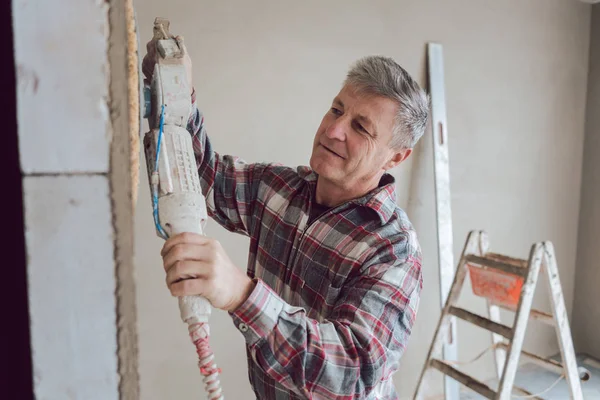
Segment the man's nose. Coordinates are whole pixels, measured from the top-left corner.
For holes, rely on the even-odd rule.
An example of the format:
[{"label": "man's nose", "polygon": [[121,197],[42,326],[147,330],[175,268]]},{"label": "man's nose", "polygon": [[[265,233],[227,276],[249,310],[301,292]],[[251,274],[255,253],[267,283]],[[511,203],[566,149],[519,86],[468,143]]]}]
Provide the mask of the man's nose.
[{"label": "man's nose", "polygon": [[346,137],[346,125],[345,118],[342,116],[335,120],[332,124],[330,124],[326,131],[326,135],[329,139],[333,139],[341,141],[345,141]]}]

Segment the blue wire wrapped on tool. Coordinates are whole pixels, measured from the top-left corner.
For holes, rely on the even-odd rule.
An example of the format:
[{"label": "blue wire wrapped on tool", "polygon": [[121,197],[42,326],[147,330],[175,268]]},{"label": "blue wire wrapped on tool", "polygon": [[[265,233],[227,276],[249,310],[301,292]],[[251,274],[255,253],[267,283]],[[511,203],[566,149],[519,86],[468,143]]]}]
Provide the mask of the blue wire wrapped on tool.
[{"label": "blue wire wrapped on tool", "polygon": [[152,189],[153,209],[153,214],[154,218],[155,226],[161,237],[166,240],[168,237],[167,233],[164,230],[160,223],[158,211],[158,167],[161,145],[163,133],[164,125],[164,110],[165,106],[163,103],[161,110],[159,129],[155,162],[154,167],[153,176],[156,176],[156,179],[153,179]]}]

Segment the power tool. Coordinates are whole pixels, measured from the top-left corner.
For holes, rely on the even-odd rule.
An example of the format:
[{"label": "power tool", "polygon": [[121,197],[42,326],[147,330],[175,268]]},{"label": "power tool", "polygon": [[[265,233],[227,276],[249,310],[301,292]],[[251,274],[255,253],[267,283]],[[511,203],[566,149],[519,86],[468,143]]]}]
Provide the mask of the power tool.
[{"label": "power tool", "polygon": [[[144,86],[144,116],[148,121],[150,131],[144,135],[144,147],[150,187],[154,221],[157,235],[165,239],[184,232],[202,234],[207,217],[206,203],[201,188],[192,143],[192,136],[187,130],[187,124],[192,111],[191,90],[183,61],[185,53],[185,48],[179,39],[169,33],[169,20],[157,17],[154,23],[154,42],[156,46],[157,60],[151,82]],[[209,400],[223,400],[219,378],[219,371],[214,362],[214,356],[208,344],[209,332],[208,322],[211,312],[211,305],[205,298],[198,296],[186,296],[178,298],[181,317],[188,326],[190,336],[197,349],[199,360],[199,367],[204,380]]]}]

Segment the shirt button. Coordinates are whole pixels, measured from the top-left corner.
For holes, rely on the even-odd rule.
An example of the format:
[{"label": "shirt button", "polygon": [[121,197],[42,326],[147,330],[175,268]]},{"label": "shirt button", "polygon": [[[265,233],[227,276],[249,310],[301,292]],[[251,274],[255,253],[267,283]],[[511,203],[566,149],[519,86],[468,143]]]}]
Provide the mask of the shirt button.
[{"label": "shirt button", "polygon": [[248,326],[244,323],[240,323],[239,326],[238,326],[241,332],[244,332],[248,331]]}]

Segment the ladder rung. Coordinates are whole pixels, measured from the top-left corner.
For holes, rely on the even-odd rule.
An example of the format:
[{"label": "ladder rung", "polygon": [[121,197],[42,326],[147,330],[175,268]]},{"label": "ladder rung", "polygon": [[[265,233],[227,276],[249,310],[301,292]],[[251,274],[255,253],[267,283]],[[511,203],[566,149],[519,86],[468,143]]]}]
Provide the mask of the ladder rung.
[{"label": "ladder rung", "polygon": [[516,275],[516,276],[525,277],[528,271],[528,269],[521,266],[518,266],[513,263],[506,262],[487,257],[481,257],[473,254],[465,255],[465,260],[468,262],[500,270],[509,274]]},{"label": "ladder rung", "polygon": [[[532,353],[525,351],[521,351],[521,356],[523,356],[535,364],[539,366],[557,374],[558,375],[562,375],[564,372],[564,368],[563,364],[551,359],[546,359],[538,356]],[[589,372],[586,368],[582,367],[578,367],[578,375],[581,381],[585,381],[589,380],[590,376]],[[508,352],[508,343],[499,343],[498,346]]]},{"label": "ladder rung", "polygon": [[448,312],[452,315],[469,322],[489,331],[496,333],[508,339],[512,339],[513,333],[511,328],[507,326],[490,320],[468,311],[461,308],[451,306]]},{"label": "ladder rung", "polygon": [[[533,320],[537,320],[541,322],[551,326],[555,326],[555,322],[554,317],[550,314],[539,310],[531,309],[529,318]],[[506,306],[501,304],[494,304],[501,308],[509,311],[516,312],[516,308]]]},{"label": "ladder rung", "polygon": [[[534,354],[526,351],[521,351],[521,356],[525,357],[531,361],[535,364],[555,373],[559,374],[559,375],[563,373],[563,366],[558,362],[554,360],[549,359],[545,359]],[[507,351],[509,346],[508,343],[502,343],[504,342],[498,344],[498,348],[499,347]]]},{"label": "ladder rung", "polygon": [[528,266],[528,261],[523,259],[519,259],[500,254],[492,252],[488,252],[483,256],[486,258],[513,265],[519,267],[523,268],[527,268]]},{"label": "ladder rung", "polygon": [[488,386],[474,378],[456,369],[444,361],[436,359],[431,359],[430,365],[442,373],[453,378],[454,379],[474,391],[488,399],[493,399],[496,397],[496,393]]},{"label": "ladder rung", "polygon": [[532,309],[530,312],[530,319],[534,319],[549,325],[553,326],[555,325],[555,321],[552,315],[538,310]]}]

